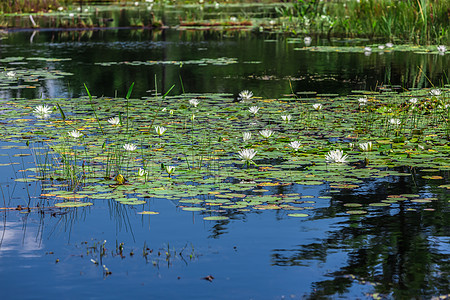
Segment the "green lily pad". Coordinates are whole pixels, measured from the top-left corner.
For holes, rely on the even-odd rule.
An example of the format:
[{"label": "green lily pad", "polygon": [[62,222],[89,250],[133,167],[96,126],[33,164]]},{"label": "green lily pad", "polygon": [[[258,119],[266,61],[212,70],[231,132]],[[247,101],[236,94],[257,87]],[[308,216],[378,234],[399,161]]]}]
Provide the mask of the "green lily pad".
[{"label": "green lily pad", "polygon": [[229,219],[229,217],[223,216],[211,216],[209,217],[205,217],[202,219],[207,220],[211,220],[215,221],[220,220],[225,220]]},{"label": "green lily pad", "polygon": [[55,206],[58,207],[63,208],[67,208],[82,207],[89,206],[93,205],[93,203],[87,202],[78,202],[74,201],[72,202],[68,202],[56,203]]}]

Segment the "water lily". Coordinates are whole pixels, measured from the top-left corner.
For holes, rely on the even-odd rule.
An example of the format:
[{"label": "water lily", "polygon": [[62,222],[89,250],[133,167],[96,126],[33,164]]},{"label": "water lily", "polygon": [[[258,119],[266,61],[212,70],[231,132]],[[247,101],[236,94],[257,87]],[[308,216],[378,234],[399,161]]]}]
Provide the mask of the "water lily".
[{"label": "water lily", "polygon": [[298,151],[301,146],[301,145],[300,141],[291,141],[289,145],[295,150],[293,151]]},{"label": "water lily", "polygon": [[166,171],[169,176],[170,177],[173,173],[175,170],[175,166],[164,166]]},{"label": "water lily", "polygon": [[380,45],[379,44],[378,49],[382,50],[385,49],[385,45]]},{"label": "water lily", "polygon": [[164,134],[167,129],[168,128],[166,128],[162,126],[155,126],[155,130],[158,135],[161,136]]},{"label": "water lily", "polygon": [[121,122],[120,121],[119,117],[115,117],[111,118],[107,120],[108,122],[109,123],[113,125],[117,125]]},{"label": "water lily", "polygon": [[250,113],[254,113],[252,114],[256,115],[260,108],[256,106],[253,106],[248,109]]},{"label": "water lily", "polygon": [[267,129],[259,131],[260,135],[267,139],[268,138],[273,135],[274,131],[273,131],[269,129]]},{"label": "water lily", "polygon": [[345,163],[347,162],[346,158],[347,160],[348,155],[344,155],[343,151],[341,150],[330,150],[326,155],[325,157],[327,162],[340,163]]},{"label": "water lily", "polygon": [[250,100],[252,98],[253,94],[252,92],[247,90],[244,90],[240,92],[239,95],[238,99],[240,99],[242,101]]},{"label": "water lily", "polygon": [[418,100],[417,98],[412,98],[408,100],[410,101],[409,102],[412,104],[417,104]]},{"label": "water lily", "polygon": [[389,121],[390,124],[395,125],[399,125],[401,124],[401,120],[399,119],[393,118],[392,117]]},{"label": "water lily", "polygon": [[312,38],[308,36],[304,38],[304,42],[306,46],[310,46],[312,41]]},{"label": "water lily", "polygon": [[192,106],[197,107],[197,106],[200,102],[199,100],[195,99],[190,99],[189,102]]},{"label": "water lily", "polygon": [[372,151],[373,147],[372,142],[366,142],[364,143],[360,143],[359,146],[360,149],[365,152],[369,152]]},{"label": "water lily", "polygon": [[438,45],[440,46],[437,46],[437,49],[439,53],[445,53],[447,50],[446,46],[442,45]]},{"label": "water lily", "polygon": [[49,115],[51,113],[52,109],[52,107],[50,107],[44,104],[45,105],[39,105],[35,107],[34,112],[35,114],[40,115]]},{"label": "water lily", "polygon": [[440,96],[441,94],[441,90],[439,89],[433,89],[430,91],[430,95],[433,96]]},{"label": "water lily", "polygon": [[315,110],[319,110],[322,109],[322,105],[318,103],[314,104],[313,103],[313,107]]},{"label": "water lily", "polygon": [[358,101],[360,106],[363,106],[367,104],[368,100],[367,98],[363,97],[361,98],[359,98]]},{"label": "water lily", "polygon": [[142,177],[146,177],[148,175],[148,171],[145,170],[141,168],[139,168],[138,173],[139,176]]},{"label": "water lily", "polygon": [[246,164],[255,163],[252,161],[257,152],[253,149],[243,149],[238,152],[240,159],[244,161]]},{"label": "water lily", "polygon": [[12,78],[10,77],[15,77],[16,75],[17,74],[13,71],[10,71],[6,73],[6,76]]},{"label": "water lily", "polygon": [[370,47],[365,47],[364,50],[366,52],[371,52],[372,50],[372,48]]},{"label": "water lily", "polygon": [[385,47],[392,48],[394,46],[393,43],[389,42],[385,44],[387,46]]},{"label": "water lily", "polygon": [[286,121],[284,122],[289,123],[292,117],[291,115],[282,115],[281,117],[283,121]]},{"label": "water lily", "polygon": [[80,138],[83,134],[80,132],[76,130],[75,130],[68,132],[69,135],[74,138]]},{"label": "water lily", "polygon": [[123,147],[126,151],[133,151],[137,149],[137,146],[131,143],[126,143],[128,144],[124,144]]},{"label": "water lily", "polygon": [[251,133],[249,132],[244,132],[243,135],[243,141],[247,141],[251,139]]}]

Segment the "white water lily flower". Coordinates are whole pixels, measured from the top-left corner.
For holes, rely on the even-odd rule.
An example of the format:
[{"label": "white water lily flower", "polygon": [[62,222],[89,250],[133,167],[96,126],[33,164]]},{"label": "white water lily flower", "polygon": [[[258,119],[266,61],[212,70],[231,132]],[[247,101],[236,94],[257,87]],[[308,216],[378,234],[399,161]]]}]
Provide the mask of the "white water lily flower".
[{"label": "white water lily flower", "polygon": [[319,110],[322,109],[322,105],[318,103],[314,104],[313,103],[313,107],[315,110]]},{"label": "white water lily flower", "polygon": [[165,169],[167,173],[169,176],[172,175],[175,170],[175,166],[165,166]]},{"label": "white water lily flower", "polygon": [[255,155],[258,152],[253,149],[243,149],[238,152],[240,159],[247,163],[251,162]]},{"label": "white water lily flower", "polygon": [[273,135],[274,131],[273,131],[269,129],[267,129],[259,131],[260,135],[264,137],[264,138],[268,138]]},{"label": "white water lily flower", "polygon": [[367,98],[363,97],[361,98],[359,98],[358,101],[360,106],[363,106],[367,104],[368,100]]},{"label": "white water lily flower", "polygon": [[372,151],[373,147],[372,142],[366,142],[364,143],[360,143],[359,146],[360,149],[365,152],[369,152]]},{"label": "white water lily flower", "polygon": [[69,135],[74,138],[80,138],[83,134],[80,132],[76,130],[75,130],[68,132]]},{"label": "white water lily flower", "polygon": [[440,96],[441,94],[441,90],[439,89],[433,89],[430,91],[430,95],[433,96]]},{"label": "white water lily flower", "polygon": [[124,144],[123,147],[126,151],[133,151],[137,149],[137,146],[133,144],[129,143],[131,144],[126,143],[128,144]]},{"label": "white water lily flower", "polygon": [[389,123],[395,125],[399,125],[401,124],[401,120],[400,119],[392,118],[389,120]]},{"label": "white water lily flower", "polygon": [[346,158],[347,160],[348,155],[344,155],[343,151],[341,150],[330,150],[326,155],[325,157],[327,162],[340,163],[345,163],[347,162]]},{"label": "white water lily flower", "polygon": [[371,52],[372,50],[372,48],[370,47],[365,47],[364,50],[366,52]]},{"label": "white water lily flower", "polygon": [[250,113],[254,113],[252,114],[256,115],[260,108],[256,106],[253,106],[248,109]]},{"label": "white water lily flower", "polygon": [[247,141],[251,139],[251,133],[249,132],[244,132],[243,135],[243,141]]},{"label": "white water lily flower", "polygon": [[291,141],[289,145],[296,151],[298,151],[301,146],[301,145],[300,141]]},{"label": "white water lily flower", "polygon": [[164,134],[167,129],[168,128],[166,128],[162,126],[155,126],[155,130],[158,135],[161,136]]},{"label": "white water lily flower", "polygon": [[392,48],[394,46],[393,43],[389,42],[385,44],[387,46],[385,47]]},{"label": "white water lily flower", "polygon": [[145,170],[141,168],[139,168],[138,173],[139,176],[142,177],[146,176],[148,175],[148,171]]},{"label": "white water lily flower", "polygon": [[16,76],[16,72],[12,71],[10,71],[6,73],[6,76],[12,78],[10,77],[15,77]]},{"label": "white water lily flower", "polygon": [[252,98],[253,94],[252,92],[247,90],[244,90],[240,92],[239,95],[238,99],[240,99],[242,101],[250,100]]},{"label": "white water lily flower", "polygon": [[195,99],[190,99],[189,102],[192,106],[197,107],[197,106],[200,102],[199,100]]},{"label": "white water lily flower", "polygon": [[385,49],[385,45],[380,45],[377,47],[381,50]]},{"label": "white water lily flower", "polygon": [[440,46],[437,46],[437,50],[441,53],[445,53],[447,50],[446,46],[442,45],[438,45]]},{"label": "white water lily flower", "polygon": [[51,112],[53,108],[48,106],[44,104],[45,105],[39,105],[35,107],[34,112],[35,114],[43,116],[45,115],[48,116]]},{"label": "white water lily flower", "polygon": [[410,101],[409,102],[412,104],[417,104],[418,100],[417,98],[412,98],[408,100]]},{"label": "white water lily flower", "polygon": [[291,115],[282,115],[281,117],[283,121],[286,121],[284,122],[289,123],[292,117]]},{"label": "white water lily flower", "polygon": [[117,125],[121,122],[120,121],[119,117],[115,117],[111,118],[107,120],[108,122],[109,123],[113,125]]},{"label": "white water lily flower", "polygon": [[304,38],[304,42],[306,46],[310,46],[312,41],[312,38],[308,36]]}]

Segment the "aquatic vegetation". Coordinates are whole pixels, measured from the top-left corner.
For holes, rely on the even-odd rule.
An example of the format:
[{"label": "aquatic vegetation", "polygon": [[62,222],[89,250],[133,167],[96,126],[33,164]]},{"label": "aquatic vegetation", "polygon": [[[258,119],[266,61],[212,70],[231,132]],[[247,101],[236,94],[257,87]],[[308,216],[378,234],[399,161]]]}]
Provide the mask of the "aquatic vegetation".
[{"label": "aquatic vegetation", "polygon": [[401,120],[397,118],[391,118],[390,120],[389,118],[389,123],[393,125],[396,125],[397,126],[401,124]]},{"label": "aquatic vegetation", "polygon": [[255,115],[257,114],[260,109],[260,107],[256,106],[251,106],[248,110],[249,112]]},{"label": "aquatic vegetation", "polygon": [[270,137],[274,134],[274,131],[273,131],[269,129],[266,129],[259,131],[260,135],[265,138],[268,139]]},{"label": "aquatic vegetation", "polygon": [[327,162],[338,163],[346,163],[347,161],[348,155],[346,154],[344,155],[343,151],[338,149],[336,150],[330,150],[325,156],[325,158]]},{"label": "aquatic vegetation", "polygon": [[409,102],[412,104],[417,104],[418,103],[418,99],[414,97],[414,98],[409,99]]},{"label": "aquatic vegetation", "polygon": [[120,123],[120,118],[118,117],[115,117],[111,118],[107,120],[109,124],[110,123],[112,125],[119,125]]},{"label": "aquatic vegetation", "polygon": [[200,102],[199,100],[195,99],[190,99],[189,101],[189,105],[190,104],[195,107],[197,107],[197,106]]},{"label": "aquatic vegetation", "polygon": [[444,54],[447,50],[446,46],[442,45],[438,45],[440,46],[437,46],[437,50],[441,53]]},{"label": "aquatic vegetation", "polygon": [[165,166],[165,169],[168,175],[171,176],[174,172],[176,167],[174,166]]},{"label": "aquatic vegetation", "polygon": [[441,94],[441,90],[439,89],[434,89],[430,90],[430,95],[433,96],[440,96]]},{"label": "aquatic vegetation", "polygon": [[288,144],[294,149],[292,150],[297,151],[299,150],[301,146],[301,142],[299,141],[293,141]]},{"label": "aquatic vegetation", "polygon": [[148,175],[148,171],[145,170],[141,168],[139,168],[138,173],[139,176],[142,177],[147,177]]},{"label": "aquatic vegetation", "polygon": [[129,143],[125,144],[124,143],[123,147],[126,151],[130,151],[131,152],[136,150],[137,148],[137,146],[133,144],[127,144]]},{"label": "aquatic vegetation", "polygon": [[39,105],[35,107],[34,112],[37,115],[43,116],[46,115],[50,115],[53,110],[53,108],[48,106],[44,104],[45,105]]},{"label": "aquatic vegetation", "polygon": [[[260,115],[257,119],[244,118],[248,104],[234,101],[233,94],[187,94],[161,97],[157,95],[140,99],[98,98],[58,99],[58,104],[66,114],[44,121],[32,118],[16,123],[14,136],[31,135],[29,142],[31,149],[36,142],[45,140],[44,151],[36,152],[36,175],[17,179],[24,180],[36,180],[54,178],[68,181],[72,195],[79,195],[95,205],[95,199],[112,199],[124,205],[138,205],[147,201],[143,195],[158,195],[180,201],[189,201],[198,194],[212,193],[211,201],[220,201],[220,206],[238,205],[243,209],[275,209],[273,196],[251,201],[253,187],[229,184],[229,177],[263,186],[274,184],[320,185],[328,182],[334,189],[354,189],[364,184],[362,178],[383,178],[391,176],[412,176],[408,171],[399,172],[397,167],[419,168],[424,162],[424,158],[432,154],[444,157],[449,151],[444,146],[450,134],[445,108],[448,103],[448,87],[442,87],[440,97],[430,96],[430,89],[407,91],[403,93],[355,91],[353,95],[338,97],[318,96],[310,100],[328,104],[317,114],[311,114],[312,103],[294,98],[281,98],[277,100],[260,100],[269,113]],[[5,110],[5,118],[18,119],[23,112],[31,113],[29,107],[40,104],[42,99],[24,100],[18,99]],[[103,134],[93,112],[93,106],[99,120],[107,120],[110,115],[124,116],[122,122],[128,121],[128,126],[105,128]],[[248,204],[234,204],[241,198],[224,201],[224,195],[237,190],[248,191]],[[445,167],[448,160],[436,157],[435,159],[426,159],[427,165],[440,169]],[[66,137],[77,127],[83,135],[82,143],[75,143]],[[261,162],[257,170],[250,168],[236,168],[237,162],[242,161],[249,167],[257,155]],[[288,111],[292,121],[293,126],[281,125],[280,111]],[[251,145],[241,146],[243,141],[248,143],[252,136],[251,130],[256,130],[265,140],[255,140]],[[201,99],[202,105],[196,108],[194,118],[191,106],[186,106],[190,99]],[[170,134],[161,147],[161,135],[166,133],[163,126],[154,123],[170,124]],[[193,199],[188,209],[205,209]],[[276,209],[295,210],[295,206],[282,206],[276,205]],[[1,124],[4,132],[11,132],[9,123]],[[358,109],[361,98],[368,100],[363,109]],[[413,97],[417,98],[416,109],[411,111]],[[333,163],[333,171],[326,171],[327,163]],[[261,125],[270,125],[271,129],[255,129]],[[113,117],[113,124],[120,124],[120,117]],[[213,212],[213,217],[222,217],[221,213]],[[344,164],[351,158],[355,163]],[[192,184],[200,187],[185,188]],[[367,160],[368,151],[373,152]],[[47,104],[57,102],[50,99]],[[162,176],[162,171],[170,176]]]},{"label": "aquatic vegetation", "polygon": [[167,128],[166,128],[162,126],[155,126],[155,130],[158,135],[161,136],[166,132]]},{"label": "aquatic vegetation", "polygon": [[289,123],[291,121],[292,117],[291,115],[282,115],[281,117],[283,121],[286,121],[284,122]]},{"label": "aquatic vegetation", "polygon": [[322,109],[322,104],[316,103],[317,104],[313,104],[313,108],[316,110],[318,110]]},{"label": "aquatic vegetation", "polygon": [[254,164],[253,159],[257,152],[257,151],[253,150],[255,149],[248,148],[244,149],[243,149],[238,152],[240,159],[246,163],[248,166],[251,162],[252,163]]},{"label": "aquatic vegetation", "polygon": [[247,90],[244,90],[240,92],[238,96],[238,99],[242,101],[246,101],[251,99],[253,97],[253,93],[252,92]]},{"label": "aquatic vegetation", "polygon": [[394,38],[422,43],[431,41],[440,42],[449,38],[447,29],[449,25],[449,20],[447,14],[447,3],[438,0],[422,1],[409,0],[400,2],[389,0],[369,0],[365,1],[351,0],[344,4],[334,1],[294,1],[276,9],[285,30],[299,34],[314,34],[328,36],[349,36],[358,37],[362,36],[371,38],[378,37]]},{"label": "aquatic vegetation", "polygon": [[69,132],[68,131],[69,136],[73,137],[74,138],[80,138],[83,134],[80,132],[76,130],[74,130]]},{"label": "aquatic vegetation", "polygon": [[364,143],[360,143],[359,146],[360,149],[365,152],[369,152],[373,150],[373,146],[372,142],[366,142]]},{"label": "aquatic vegetation", "polygon": [[358,101],[360,106],[363,106],[367,104],[368,103],[368,99],[365,97],[361,97],[363,98],[359,98]]},{"label": "aquatic vegetation", "polygon": [[243,135],[243,141],[249,141],[251,139],[251,135],[253,135],[249,132],[244,132]]}]

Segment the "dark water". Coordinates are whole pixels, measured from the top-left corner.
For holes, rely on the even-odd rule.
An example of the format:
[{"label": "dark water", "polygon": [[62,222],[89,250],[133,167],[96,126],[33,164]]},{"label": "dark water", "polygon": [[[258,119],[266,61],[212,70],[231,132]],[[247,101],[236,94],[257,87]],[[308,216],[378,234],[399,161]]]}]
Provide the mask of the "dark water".
[{"label": "dark water", "polygon": [[[94,299],[98,298],[193,299],[273,299],[370,298],[369,294],[380,293],[386,298],[417,299],[449,294],[450,268],[448,190],[436,187],[450,179],[448,171],[439,173],[444,179],[438,182],[422,179],[420,172],[408,178],[391,176],[387,179],[369,180],[359,189],[331,193],[327,185],[308,187],[296,185],[290,187],[268,188],[271,193],[294,192],[313,196],[315,210],[310,218],[291,218],[281,211],[230,212],[228,221],[204,221],[200,213],[182,211],[169,199],[148,199],[148,203],[138,208],[119,204],[114,201],[97,200],[92,207],[73,209],[66,213],[10,210],[1,211],[0,239],[0,283],[2,299]],[[1,89],[2,100],[17,97],[75,97],[85,94],[83,84],[88,85],[93,95],[125,95],[130,84],[135,81],[134,97],[142,97],[154,92],[156,79],[158,91],[166,91],[175,83],[173,94],[181,94],[180,76],[186,92],[223,92],[236,94],[244,89],[252,90],[256,96],[276,98],[291,92],[289,78],[295,92],[309,91],[344,94],[356,89],[374,89],[382,83],[410,87],[424,87],[430,84],[419,70],[419,65],[433,84],[438,84],[448,72],[448,56],[393,53],[365,55],[356,53],[315,53],[292,50],[299,45],[288,44],[283,37],[245,32],[215,32],[110,30],[106,31],[37,32],[30,43],[31,31],[9,33],[0,43],[0,59],[15,56],[73,59],[69,61],[44,62],[28,61],[24,64],[1,64],[5,69],[47,68],[74,73],[61,79],[41,80],[36,88]],[[46,205],[39,197],[44,182],[22,183],[14,181],[22,169],[34,166],[31,156],[17,157],[18,153],[29,154],[28,147],[7,149],[8,143],[2,143],[0,179],[3,207]],[[366,216],[348,216],[342,202],[372,203],[393,195],[406,193],[439,198],[431,203],[405,204],[399,202],[390,207],[372,207]],[[184,61],[183,65],[175,64],[101,66],[94,63],[126,61]],[[236,63],[217,66],[209,63],[205,66],[186,62],[207,58],[222,58],[235,59]],[[138,215],[141,210],[159,211],[161,215]],[[214,277],[211,282],[202,278],[210,275]],[[112,274],[108,274],[101,265],[105,265]],[[314,43],[324,44],[330,42],[321,40]]]},{"label": "dark water", "polygon": [[[35,33],[31,42],[32,31],[10,33],[1,42],[0,58],[13,56],[59,58],[71,58],[71,61],[40,63],[33,61],[17,66],[55,69],[75,74],[60,80],[45,82],[38,90],[10,92],[12,96],[41,97],[75,97],[85,94],[83,83],[89,87],[93,95],[124,96],[131,83],[135,82],[134,97],[149,96],[148,90],[155,90],[155,75],[158,90],[166,91],[175,84],[174,94],[180,94],[184,86],[185,92],[223,92],[236,94],[245,89],[252,90],[256,96],[275,98],[293,92],[315,91],[319,93],[337,93],[343,95],[349,94],[352,90],[374,90],[382,84],[398,85],[403,88],[437,86],[448,82],[449,66],[448,56],[415,54],[411,52],[374,53],[369,56],[359,53],[328,53],[293,50],[305,45],[288,43],[282,35],[234,31],[185,31],[169,30],[159,31],[137,30],[96,30],[92,31],[41,31]],[[347,43],[341,40],[332,41],[315,39],[312,45],[363,45],[368,42]],[[213,62],[200,66],[198,60],[226,58],[237,63],[218,66]],[[122,62],[141,62],[158,61],[153,65],[129,65]],[[110,66],[97,65],[105,62],[123,63]],[[162,65],[162,61],[175,63]]]}]

